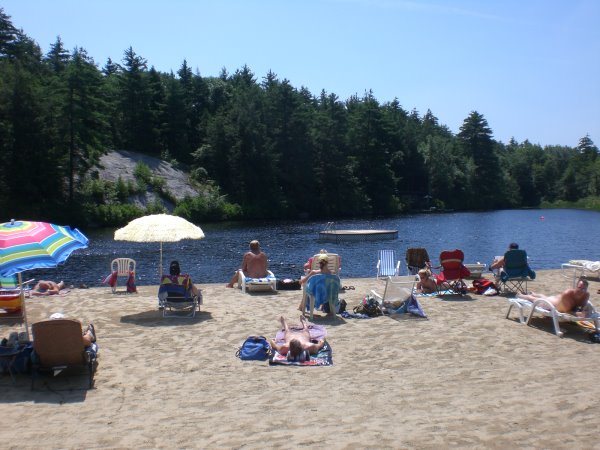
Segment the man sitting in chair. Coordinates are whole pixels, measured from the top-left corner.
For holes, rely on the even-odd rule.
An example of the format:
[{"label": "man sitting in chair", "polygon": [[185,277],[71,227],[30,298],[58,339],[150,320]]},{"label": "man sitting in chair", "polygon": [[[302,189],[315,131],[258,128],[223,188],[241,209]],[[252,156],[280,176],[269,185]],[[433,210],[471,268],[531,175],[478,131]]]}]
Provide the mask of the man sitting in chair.
[{"label": "man sitting in chair", "polygon": [[182,286],[191,292],[193,296],[198,298],[199,303],[201,303],[201,294],[198,288],[194,284],[190,276],[188,275],[181,275],[181,269],[178,261],[176,259],[170,263],[169,271],[169,275],[163,275],[161,279],[161,286],[159,289],[159,308],[162,309],[161,300],[165,300],[168,296],[168,285]]},{"label": "man sitting in chair", "polygon": [[591,306],[588,302],[590,296],[588,290],[588,281],[580,277],[578,281],[575,289],[568,289],[559,294],[552,296],[548,296],[533,292],[529,294],[524,294],[518,293],[517,297],[534,302],[541,299],[546,300],[554,306],[558,312],[565,313],[573,313],[580,317],[587,317],[589,313],[593,312]]},{"label": "man sitting in chair", "polygon": [[[241,266],[242,271],[246,277],[255,278],[263,278],[267,276],[267,255],[261,251],[259,241],[257,240],[252,240],[249,245],[250,250],[244,255]],[[226,287],[233,288],[239,275],[237,270]]]}]

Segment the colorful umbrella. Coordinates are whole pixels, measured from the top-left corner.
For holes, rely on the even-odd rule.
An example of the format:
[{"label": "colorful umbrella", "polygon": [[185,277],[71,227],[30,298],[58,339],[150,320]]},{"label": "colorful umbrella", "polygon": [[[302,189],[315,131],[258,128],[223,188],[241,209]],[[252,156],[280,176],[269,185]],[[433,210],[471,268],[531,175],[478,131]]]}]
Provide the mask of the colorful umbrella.
[{"label": "colorful umbrella", "polygon": [[48,268],[52,268],[64,262],[70,255],[75,250],[87,247],[89,240],[79,230],[68,227],[43,222],[23,221],[13,221],[0,224],[0,276],[9,276],[26,270]]},{"label": "colorful umbrella", "polygon": [[115,231],[114,239],[118,241],[143,242],[160,242],[160,249],[159,278],[162,274],[162,242],[177,242],[184,239],[203,239],[205,236],[201,228],[180,217],[166,214],[156,214],[141,217],[133,220],[124,227]]},{"label": "colorful umbrella", "polygon": [[28,333],[27,319],[22,286],[21,272],[26,270],[56,267],[67,259],[73,251],[87,247],[89,240],[79,230],[68,227],[41,222],[25,221],[13,221],[0,224],[0,276],[8,277],[18,273],[18,282],[21,287],[21,296],[24,321]]}]

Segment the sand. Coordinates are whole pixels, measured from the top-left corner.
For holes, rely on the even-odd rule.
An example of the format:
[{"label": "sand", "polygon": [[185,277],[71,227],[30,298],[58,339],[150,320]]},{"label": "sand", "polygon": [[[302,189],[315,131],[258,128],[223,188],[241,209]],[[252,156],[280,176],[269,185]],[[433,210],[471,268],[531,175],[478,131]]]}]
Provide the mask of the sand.
[{"label": "sand", "polygon": [[[142,286],[136,295],[111,295],[110,288],[74,289],[65,296],[27,299],[30,324],[58,311],[85,322],[95,322],[101,352],[93,390],[86,390],[86,376],[64,374],[39,380],[35,391],[30,390],[30,377],[21,374],[14,385],[8,375],[0,376],[0,417],[4,418],[0,433],[1,448],[319,448],[600,448],[597,430],[600,419],[598,368],[600,364],[600,345],[592,344],[583,328],[565,323],[563,339],[555,336],[549,319],[536,320],[533,328],[505,318],[508,305],[506,298],[471,295],[463,299],[419,298],[430,319],[380,317],[366,320],[329,319],[316,312],[314,322],[326,326],[333,351],[333,367],[282,367],[259,361],[240,361],[234,354],[247,335],[274,337],[282,314],[298,322],[300,291],[250,295],[220,284],[203,285],[204,305],[195,319],[163,319],[156,306],[156,287]],[[383,292],[384,282],[373,279],[342,279],[343,285],[356,287],[341,294],[351,307],[373,288]],[[541,271],[530,289],[546,293],[558,292],[571,284],[556,271]],[[590,283],[593,300],[600,285],[597,280]],[[2,336],[10,330],[2,325]]]}]

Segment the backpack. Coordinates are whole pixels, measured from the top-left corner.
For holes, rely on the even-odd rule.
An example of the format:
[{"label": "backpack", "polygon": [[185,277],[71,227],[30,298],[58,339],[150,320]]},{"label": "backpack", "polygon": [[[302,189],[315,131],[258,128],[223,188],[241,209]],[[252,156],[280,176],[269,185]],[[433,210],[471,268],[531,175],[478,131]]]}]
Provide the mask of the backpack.
[{"label": "backpack", "polygon": [[475,289],[478,294],[484,294],[489,288],[497,290],[497,288],[494,283],[490,280],[481,278],[483,279],[477,279],[473,281],[473,285]]},{"label": "backpack", "polygon": [[370,295],[366,295],[360,304],[353,308],[353,310],[355,313],[368,315],[370,317],[374,317],[384,315],[379,304],[375,298]]},{"label": "backpack", "polygon": [[236,352],[236,356],[243,360],[266,360],[272,356],[272,349],[266,338],[262,336],[249,336],[243,343]]}]

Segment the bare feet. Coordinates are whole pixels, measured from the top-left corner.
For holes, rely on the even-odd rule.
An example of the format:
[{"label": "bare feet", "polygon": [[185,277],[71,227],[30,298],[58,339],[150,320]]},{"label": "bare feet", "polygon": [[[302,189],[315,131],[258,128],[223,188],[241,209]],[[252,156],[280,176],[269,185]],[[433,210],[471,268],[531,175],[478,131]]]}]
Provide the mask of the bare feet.
[{"label": "bare feet", "polygon": [[232,283],[228,283],[226,286],[226,288],[232,288],[234,287]]}]

